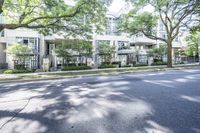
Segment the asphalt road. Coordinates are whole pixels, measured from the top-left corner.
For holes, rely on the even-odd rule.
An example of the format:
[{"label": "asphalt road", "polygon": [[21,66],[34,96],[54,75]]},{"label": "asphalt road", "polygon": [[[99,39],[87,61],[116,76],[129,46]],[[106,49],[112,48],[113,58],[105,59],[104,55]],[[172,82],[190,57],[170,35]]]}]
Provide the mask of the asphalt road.
[{"label": "asphalt road", "polygon": [[59,80],[41,81],[17,83],[12,83],[0,84],[0,133],[84,133],[200,133],[200,69],[190,69],[186,70],[161,72],[153,72],[126,74],[115,76],[97,76],[84,78]]}]

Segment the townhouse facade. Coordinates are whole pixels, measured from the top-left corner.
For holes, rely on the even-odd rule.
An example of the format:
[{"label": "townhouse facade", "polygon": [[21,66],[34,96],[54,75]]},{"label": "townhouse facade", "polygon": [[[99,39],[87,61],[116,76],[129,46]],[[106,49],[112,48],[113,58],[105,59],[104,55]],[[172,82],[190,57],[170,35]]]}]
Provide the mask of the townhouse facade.
[{"label": "townhouse facade", "polygon": [[[148,58],[148,51],[153,48],[159,47],[160,42],[146,38],[144,35],[140,34],[135,35],[130,37],[128,34],[124,33],[118,31],[117,24],[121,17],[125,14],[127,10],[123,8],[118,13],[108,12],[106,16],[108,21],[107,26],[104,33],[100,35],[100,34],[93,33],[93,39],[91,40],[93,47],[93,55],[91,59],[89,64],[94,65],[98,65],[102,62],[98,52],[98,48],[102,41],[106,42],[111,45],[115,47],[115,53],[112,58],[112,62],[121,62],[121,65],[125,65],[134,63],[141,63],[145,64],[150,62]],[[0,63],[8,63],[8,68],[10,69],[14,68],[14,64],[15,60],[9,55],[5,51],[9,46],[18,43],[23,44],[28,46],[32,49],[33,53],[30,58],[27,62],[29,68],[43,68],[44,63],[48,63],[50,65],[47,67],[52,67],[55,71],[58,67],[63,65],[62,58],[58,57],[55,52],[55,48],[57,47],[58,42],[66,39],[62,36],[56,35],[48,36],[44,36],[37,32],[29,29],[25,29],[21,29],[11,30],[6,29],[1,32],[0,43]],[[186,44],[184,41],[184,32],[181,32],[178,38],[174,41],[173,46],[174,49],[180,49],[186,46]],[[164,30],[163,26],[159,21],[158,25],[157,30],[159,36],[165,36],[166,34]],[[136,57],[137,54],[137,59]]]}]

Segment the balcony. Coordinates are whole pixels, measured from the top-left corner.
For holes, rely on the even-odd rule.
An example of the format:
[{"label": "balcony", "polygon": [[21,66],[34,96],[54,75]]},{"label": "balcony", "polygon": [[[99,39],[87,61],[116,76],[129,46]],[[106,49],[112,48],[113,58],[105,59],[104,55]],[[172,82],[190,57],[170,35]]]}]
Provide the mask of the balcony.
[{"label": "balcony", "polygon": [[156,41],[143,36],[139,37],[132,37],[131,39],[131,43],[138,44],[144,44],[149,45],[147,44],[153,45],[151,44],[156,44]]},{"label": "balcony", "polygon": [[118,54],[119,55],[132,54],[135,52],[128,46],[121,46],[123,47],[119,47],[117,52]]}]

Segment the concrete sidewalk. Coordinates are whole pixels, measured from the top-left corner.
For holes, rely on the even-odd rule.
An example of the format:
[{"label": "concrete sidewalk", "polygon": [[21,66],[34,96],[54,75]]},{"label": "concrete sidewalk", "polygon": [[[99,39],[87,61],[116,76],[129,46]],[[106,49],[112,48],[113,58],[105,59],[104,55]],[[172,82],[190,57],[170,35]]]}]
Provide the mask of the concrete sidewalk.
[{"label": "concrete sidewalk", "polygon": [[170,70],[190,69],[193,68],[200,68],[200,66],[197,65],[199,64],[184,64],[182,65],[177,65],[172,68],[168,68],[165,66],[153,66],[137,67],[119,68],[98,69],[86,70],[67,71],[63,71],[47,72],[28,73],[22,74],[0,74],[0,83],[14,82],[29,81],[47,80],[52,79],[60,79],[69,78],[86,77],[93,76],[110,75],[114,75],[126,73],[143,72],[163,71]]}]

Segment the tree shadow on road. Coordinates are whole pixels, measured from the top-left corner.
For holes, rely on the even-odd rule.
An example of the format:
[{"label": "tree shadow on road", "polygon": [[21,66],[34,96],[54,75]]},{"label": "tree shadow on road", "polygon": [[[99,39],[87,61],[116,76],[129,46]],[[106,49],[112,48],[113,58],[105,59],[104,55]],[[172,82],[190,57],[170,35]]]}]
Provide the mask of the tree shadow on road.
[{"label": "tree shadow on road", "polygon": [[[0,131],[15,132],[46,132],[50,133],[59,132],[85,132],[89,133],[98,132],[96,133],[109,132],[113,133],[124,132],[128,133],[135,132],[153,132],[157,131],[164,132],[174,132],[179,131],[181,127],[176,127],[179,121],[175,121],[176,116],[178,113],[178,118],[185,120],[187,116],[187,111],[191,111],[190,109],[194,105],[186,104],[188,107],[185,112],[179,113],[185,104],[184,100],[177,99],[178,91],[168,86],[163,86],[160,84],[153,84],[139,78],[131,77],[123,75],[125,76],[101,77],[96,77],[79,80],[60,80],[30,83],[6,84],[0,87],[0,106],[7,100],[30,100],[27,106],[22,110],[15,108],[11,109],[8,107],[0,110],[0,126],[9,120],[10,120],[8,124],[4,125]],[[188,127],[182,129],[181,131],[192,131],[188,126],[194,129],[198,132],[199,127],[194,125],[199,123],[198,119],[193,119],[196,124],[193,123],[189,124],[192,119],[190,119],[189,122],[185,122],[183,125]],[[177,111],[177,105],[181,109]],[[148,85],[148,88],[143,87]],[[27,104],[25,102],[21,104]]]}]

